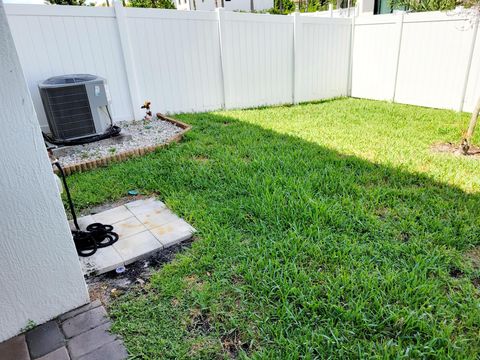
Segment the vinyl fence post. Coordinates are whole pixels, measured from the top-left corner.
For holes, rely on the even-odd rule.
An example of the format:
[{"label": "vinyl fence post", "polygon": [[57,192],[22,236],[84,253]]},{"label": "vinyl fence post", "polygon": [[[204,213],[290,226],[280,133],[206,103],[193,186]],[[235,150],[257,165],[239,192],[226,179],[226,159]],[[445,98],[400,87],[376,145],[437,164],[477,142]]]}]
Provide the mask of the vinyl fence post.
[{"label": "vinyl fence post", "polygon": [[135,65],[129,34],[128,23],[127,23],[125,10],[121,1],[116,0],[114,1],[115,17],[117,24],[122,51],[122,52],[127,78],[134,117],[137,120],[142,118],[142,115],[140,107],[142,102],[139,95]]},{"label": "vinyl fence post", "polygon": [[292,104],[298,104],[299,96],[299,87],[298,83],[299,79],[298,68],[299,61],[300,43],[300,36],[301,32],[300,27],[301,27],[300,20],[300,14],[295,11],[293,21],[294,28],[293,55],[292,78]]},{"label": "vinyl fence post", "polygon": [[225,77],[226,79],[225,72],[225,67],[223,47],[223,40],[224,42],[223,35],[224,35],[223,28],[224,22],[223,18],[224,14],[224,9],[217,7],[215,10],[217,14],[218,25],[219,37],[220,55],[221,77],[222,99],[222,108],[225,109],[227,108],[226,90]]},{"label": "vinyl fence post", "polygon": [[355,16],[351,18],[351,30],[349,48],[349,61],[347,87],[347,96],[351,96],[352,94],[352,89],[353,67],[353,60],[354,46],[355,24],[355,20]]},{"label": "vinyl fence post", "polygon": [[475,23],[473,28],[471,44],[470,46],[468,62],[467,63],[465,75],[464,82],[462,90],[460,102],[458,112],[464,111],[464,107],[467,89],[468,85],[468,81],[470,76],[471,67],[474,53],[478,30],[479,23],[479,19],[477,15],[475,18]]},{"label": "vinyl fence post", "polygon": [[397,46],[395,59],[394,76],[393,82],[392,97],[390,101],[395,102],[398,74],[400,57],[401,53],[401,47],[403,32],[404,13],[402,12],[399,16],[397,24],[398,34]]}]

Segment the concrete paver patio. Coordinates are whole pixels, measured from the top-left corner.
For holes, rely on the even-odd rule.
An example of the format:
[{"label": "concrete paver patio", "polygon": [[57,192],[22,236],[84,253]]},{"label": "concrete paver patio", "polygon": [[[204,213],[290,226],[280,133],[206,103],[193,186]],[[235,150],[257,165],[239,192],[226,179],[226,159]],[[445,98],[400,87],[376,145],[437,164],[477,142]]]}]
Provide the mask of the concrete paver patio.
[{"label": "concrete paver patio", "polygon": [[190,238],[196,230],[166,207],[164,203],[153,198],[148,198],[134,201],[93,215],[88,215],[77,219],[81,229],[94,222],[113,225],[114,230],[119,236],[119,240],[111,246],[99,249],[95,254],[89,257],[80,257],[84,274],[101,274],[129,264],[139,259]]}]

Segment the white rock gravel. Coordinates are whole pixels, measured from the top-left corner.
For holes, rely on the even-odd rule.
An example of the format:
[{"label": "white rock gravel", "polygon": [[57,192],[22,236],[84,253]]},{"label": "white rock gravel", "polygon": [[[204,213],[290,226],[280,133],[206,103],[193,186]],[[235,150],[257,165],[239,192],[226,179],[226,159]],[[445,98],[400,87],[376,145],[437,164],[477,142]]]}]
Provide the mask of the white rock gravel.
[{"label": "white rock gravel", "polygon": [[63,148],[57,156],[61,164],[65,166],[71,165],[91,160],[99,159],[128,151],[153,145],[160,145],[166,143],[170,139],[182,131],[183,129],[169,122],[162,120],[154,119],[147,123],[143,121],[136,121],[122,122],[117,124],[122,128],[122,132],[132,137],[129,139],[125,139],[121,142],[116,143],[112,143],[112,139],[87,144],[83,145],[71,146],[67,148]]}]

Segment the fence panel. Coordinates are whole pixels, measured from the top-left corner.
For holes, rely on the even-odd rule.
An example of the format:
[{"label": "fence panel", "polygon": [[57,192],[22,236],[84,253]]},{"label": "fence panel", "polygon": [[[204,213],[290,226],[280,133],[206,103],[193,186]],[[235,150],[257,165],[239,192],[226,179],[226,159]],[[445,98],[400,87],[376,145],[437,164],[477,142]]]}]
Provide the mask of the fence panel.
[{"label": "fence panel", "polygon": [[40,123],[43,130],[49,130],[38,89],[38,83],[52,76],[73,73],[91,73],[107,78],[112,98],[112,115],[115,120],[133,119],[132,105],[130,100],[128,84],[125,75],[125,69],[113,9],[109,8],[95,8],[71,6],[15,5],[11,4],[6,7],[9,23],[16,47]]},{"label": "fence panel", "polygon": [[348,95],[351,36],[351,19],[296,16],[296,46],[295,75],[296,87],[295,102],[309,101]]},{"label": "fence panel", "polygon": [[[460,16],[437,12],[429,13],[412,13],[396,15],[382,15],[358,17],[355,24],[353,60],[352,96],[356,97],[383,100],[392,100],[396,102],[429,107],[459,110],[472,110],[474,93],[480,86],[479,69],[480,52],[475,50],[470,68],[470,59],[476,35],[475,27]],[[478,38],[476,48],[480,46]]]},{"label": "fence panel", "polygon": [[465,111],[472,111],[477,101],[480,96],[480,35],[478,31],[478,24],[476,24],[476,36],[474,46],[474,50],[472,54],[471,65],[468,76],[468,82],[466,90],[465,99],[463,109]]},{"label": "fence panel", "polygon": [[259,14],[251,14],[228,12],[223,12],[221,16],[222,26],[222,40],[225,89],[225,103],[227,108],[241,108],[288,103],[292,103],[293,73],[293,16],[278,16]]},{"label": "fence panel", "polygon": [[217,14],[213,12],[194,11],[190,12],[171,10],[126,8],[130,42],[134,58],[139,95],[141,99],[150,100],[154,108],[166,113],[191,112],[198,112],[218,109],[222,107],[223,97],[222,80],[220,56],[220,45]]},{"label": "fence panel", "polygon": [[269,9],[273,8],[274,4],[274,1],[272,0],[255,0],[254,2],[254,6],[255,10],[260,11],[268,10]]},{"label": "fence panel", "polygon": [[473,29],[466,24],[464,20],[457,17],[445,14],[407,14],[404,18],[397,82],[397,87],[395,91],[395,102],[440,108],[459,110],[462,104],[462,96],[465,84],[465,75],[471,47]]},{"label": "fence panel", "polygon": [[358,17],[355,22],[353,53],[352,80],[352,91],[351,95],[354,97],[374,99],[379,100],[391,100],[393,96],[398,45],[397,40],[398,36],[397,19],[396,15],[377,15],[373,17],[364,18]]}]

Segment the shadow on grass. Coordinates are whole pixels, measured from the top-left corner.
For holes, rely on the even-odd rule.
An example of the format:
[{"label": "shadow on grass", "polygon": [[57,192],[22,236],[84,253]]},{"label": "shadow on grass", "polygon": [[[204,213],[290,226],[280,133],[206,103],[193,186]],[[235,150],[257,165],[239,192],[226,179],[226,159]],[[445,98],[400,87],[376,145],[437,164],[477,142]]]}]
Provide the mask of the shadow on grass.
[{"label": "shadow on grass", "polygon": [[[473,285],[479,272],[463,259],[462,252],[480,243],[479,196],[433,181],[426,176],[409,173],[342,154],[295,137],[280,134],[216,114],[181,115],[182,120],[194,126],[182,142],[145,157],[113,165],[108,168],[71,176],[74,197],[81,207],[119,198],[132,188],[158,193],[165,202],[199,230],[200,241],[155,276],[148,292],[120,299],[111,311],[116,320],[114,330],[122,334],[131,353],[145,359],[168,358],[206,358],[246,355],[259,358],[302,358],[427,357],[476,358],[479,353],[480,309],[478,305],[479,290]],[[207,331],[192,325],[198,317],[209,323]]]}]

